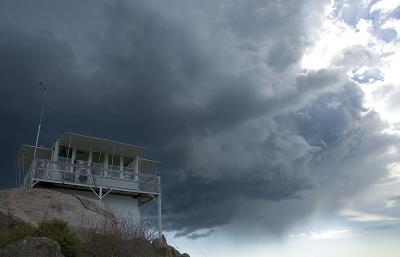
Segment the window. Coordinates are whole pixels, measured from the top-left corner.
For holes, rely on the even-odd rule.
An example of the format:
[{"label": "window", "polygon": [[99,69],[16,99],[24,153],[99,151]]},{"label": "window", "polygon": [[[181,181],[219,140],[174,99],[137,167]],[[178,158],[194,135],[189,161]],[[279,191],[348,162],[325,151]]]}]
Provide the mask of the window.
[{"label": "window", "polygon": [[[68,147],[62,146],[60,146],[59,149],[59,157],[63,158],[72,158],[72,148],[68,149]],[[68,157],[67,156],[68,153]]]},{"label": "window", "polygon": [[89,160],[89,152],[87,151],[85,151],[77,149],[76,154],[76,160],[87,161]]},{"label": "window", "polygon": [[108,158],[108,163],[109,165],[118,166],[120,165],[120,156],[118,155],[113,155],[115,156],[109,155]]},{"label": "window", "polygon": [[97,152],[93,152],[92,158],[92,162],[97,163],[104,163],[105,155],[104,153]]},{"label": "window", "polygon": [[134,159],[130,157],[122,157],[124,158],[123,161],[123,166],[126,167],[131,167],[132,165],[132,163]]}]

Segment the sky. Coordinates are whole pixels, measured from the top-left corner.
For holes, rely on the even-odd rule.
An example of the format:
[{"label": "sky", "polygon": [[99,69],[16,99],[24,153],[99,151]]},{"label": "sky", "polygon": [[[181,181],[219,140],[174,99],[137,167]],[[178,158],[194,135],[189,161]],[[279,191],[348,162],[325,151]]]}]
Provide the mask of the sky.
[{"label": "sky", "polygon": [[44,120],[39,145],[47,146],[66,131],[116,140],[146,147],[145,157],[160,161],[163,193],[163,222],[168,240],[181,251],[189,253],[192,257],[249,256],[315,257],[398,256],[400,249],[400,103],[400,0],[394,0],[285,0],[168,0],[91,0],[85,1],[69,0],[0,0],[0,151],[3,166],[0,175],[0,189],[15,187],[15,169],[17,152],[21,144],[34,144],[41,103],[42,92],[37,85],[40,80],[49,88]]}]

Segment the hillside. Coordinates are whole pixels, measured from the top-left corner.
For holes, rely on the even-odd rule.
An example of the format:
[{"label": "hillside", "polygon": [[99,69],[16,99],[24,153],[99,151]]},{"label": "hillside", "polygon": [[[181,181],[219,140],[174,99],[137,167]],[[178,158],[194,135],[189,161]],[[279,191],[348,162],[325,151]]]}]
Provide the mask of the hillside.
[{"label": "hillside", "polygon": [[156,238],[154,230],[145,224],[138,224],[132,221],[119,219],[107,205],[98,201],[79,196],[66,194],[46,189],[12,189],[0,191],[0,257],[16,256],[25,257],[35,256],[94,257],[187,257],[190,255],[180,253],[174,248],[168,245],[164,237],[160,240]]}]

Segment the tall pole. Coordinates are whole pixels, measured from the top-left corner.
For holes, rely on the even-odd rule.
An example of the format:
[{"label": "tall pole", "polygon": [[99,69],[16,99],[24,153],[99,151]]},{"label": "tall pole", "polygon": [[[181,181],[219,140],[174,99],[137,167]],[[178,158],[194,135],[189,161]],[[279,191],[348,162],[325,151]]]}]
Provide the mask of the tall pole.
[{"label": "tall pole", "polygon": [[[47,88],[41,83],[43,82],[39,82],[39,86],[41,86],[44,91],[42,103],[40,118],[38,128],[35,145],[33,158],[33,162],[35,161],[37,150],[38,142],[40,134],[42,121],[44,109],[45,101],[47,93]],[[33,183],[33,171],[32,169],[31,180],[31,187]]]}]

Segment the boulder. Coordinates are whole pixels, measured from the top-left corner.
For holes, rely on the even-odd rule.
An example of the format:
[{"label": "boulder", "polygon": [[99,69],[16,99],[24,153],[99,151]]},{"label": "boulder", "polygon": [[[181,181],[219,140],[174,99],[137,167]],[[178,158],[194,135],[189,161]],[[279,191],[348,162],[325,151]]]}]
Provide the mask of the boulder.
[{"label": "boulder", "polygon": [[32,237],[28,236],[23,239],[9,244],[5,247],[0,249],[0,257],[43,257],[63,257],[62,252],[61,254],[61,249],[58,243],[50,239],[43,237]]},{"label": "boulder", "polygon": [[158,247],[160,247],[168,245],[167,242],[167,241],[164,235],[162,233],[161,238],[157,238],[152,241],[153,246],[157,248]]},{"label": "boulder", "polygon": [[35,225],[39,222],[45,219],[51,219],[58,218],[67,222],[73,227],[83,226],[92,224],[93,225],[111,221],[115,222],[116,218],[113,212],[108,206],[101,202],[80,196],[63,193],[48,189],[27,189],[13,188],[15,189],[4,190],[0,191],[0,212],[4,214],[10,214],[21,221]]},{"label": "boulder", "polygon": [[22,224],[24,224],[25,223],[15,217],[12,216],[12,215],[0,212],[0,234],[2,231],[6,231],[11,230]]},{"label": "boulder", "polygon": [[172,246],[168,245],[167,241],[164,235],[163,234],[160,240],[160,238],[155,239],[152,243],[155,253],[157,257],[191,257],[186,253],[182,254]]},{"label": "boulder", "polygon": [[[10,230],[23,223],[29,223],[36,226],[42,220],[50,220],[56,218],[66,221],[72,228],[76,228],[85,227],[95,227],[100,224],[110,224],[113,226],[117,224],[117,219],[110,208],[102,202],[75,195],[63,193],[49,189],[14,189],[0,191],[0,229],[5,231]],[[37,237],[27,237],[22,240],[11,243],[0,250],[0,257],[31,257],[35,256],[45,257],[49,256],[56,257],[62,256],[58,243],[47,238]],[[161,238],[151,241],[130,240],[129,243],[135,244],[137,253],[141,256],[172,257],[191,257],[187,254],[182,254],[173,247],[168,244],[164,234]]]}]

